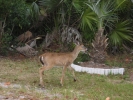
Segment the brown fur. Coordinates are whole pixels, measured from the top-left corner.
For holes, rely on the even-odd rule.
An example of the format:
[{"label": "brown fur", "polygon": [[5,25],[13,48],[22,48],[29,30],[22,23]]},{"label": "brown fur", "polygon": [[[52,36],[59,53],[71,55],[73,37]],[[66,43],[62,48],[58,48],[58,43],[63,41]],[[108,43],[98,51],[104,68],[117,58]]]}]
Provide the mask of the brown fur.
[{"label": "brown fur", "polygon": [[[63,87],[63,79],[65,72],[66,68],[68,68],[72,69],[71,66],[71,65],[73,62],[77,57],[80,51],[86,51],[87,49],[88,48],[84,47],[84,45],[77,44],[74,50],[72,51],[74,52],[62,53],[52,53],[54,52],[50,53],[45,53],[43,54],[39,57],[41,62],[43,66],[43,68],[42,66],[39,70],[40,78],[40,85],[44,87],[43,82],[42,75],[45,70],[48,70],[54,67],[55,66],[62,66],[63,68],[61,80],[60,82]],[[73,72],[74,80],[76,80],[75,78],[74,71]]]}]

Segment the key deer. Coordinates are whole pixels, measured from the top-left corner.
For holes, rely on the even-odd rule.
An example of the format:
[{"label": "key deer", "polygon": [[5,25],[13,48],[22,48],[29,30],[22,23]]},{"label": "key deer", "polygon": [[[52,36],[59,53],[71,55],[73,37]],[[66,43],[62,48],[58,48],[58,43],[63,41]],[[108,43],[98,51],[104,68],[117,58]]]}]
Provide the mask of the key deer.
[{"label": "key deer", "polygon": [[74,70],[71,66],[71,65],[73,62],[77,57],[80,52],[81,51],[85,52],[87,49],[83,44],[79,44],[79,43],[80,42],[76,43],[76,45],[73,51],[72,52],[62,53],[55,53],[53,52],[45,53],[40,56],[39,57],[41,64],[42,62],[42,66],[39,70],[40,78],[40,84],[43,88],[44,86],[43,81],[43,77],[42,77],[45,70],[48,70],[56,66],[60,66],[63,67],[61,81],[60,79],[60,83],[63,87],[63,80],[65,73],[66,68],[67,68],[71,69],[73,73],[74,81],[76,81],[75,74],[74,75]]}]

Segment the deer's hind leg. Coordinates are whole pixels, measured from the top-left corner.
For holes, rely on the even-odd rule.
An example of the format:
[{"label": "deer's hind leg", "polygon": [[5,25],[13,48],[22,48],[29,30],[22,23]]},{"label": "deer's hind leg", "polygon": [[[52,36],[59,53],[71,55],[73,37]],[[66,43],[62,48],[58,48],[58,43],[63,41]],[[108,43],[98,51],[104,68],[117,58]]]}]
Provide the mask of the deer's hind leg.
[{"label": "deer's hind leg", "polygon": [[64,66],[62,72],[62,76],[60,82],[61,86],[63,86],[63,81],[65,74],[65,73],[67,66]]},{"label": "deer's hind leg", "polygon": [[43,78],[43,74],[45,70],[48,70],[52,68],[52,66],[44,66],[40,68],[39,69],[40,80],[40,84],[38,85],[40,85],[44,88]]}]

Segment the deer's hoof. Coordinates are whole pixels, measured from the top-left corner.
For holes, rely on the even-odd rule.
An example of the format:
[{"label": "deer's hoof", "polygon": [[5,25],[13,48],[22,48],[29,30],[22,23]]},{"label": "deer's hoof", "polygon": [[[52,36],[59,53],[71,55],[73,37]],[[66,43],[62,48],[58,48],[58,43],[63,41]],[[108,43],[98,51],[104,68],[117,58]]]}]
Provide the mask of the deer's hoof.
[{"label": "deer's hoof", "polygon": [[40,84],[38,86],[44,89],[45,88],[44,85]]},{"label": "deer's hoof", "polygon": [[77,81],[74,77],[74,82],[76,82]]},{"label": "deer's hoof", "polygon": [[64,85],[60,84],[61,87],[64,87],[62,86]]},{"label": "deer's hoof", "polygon": [[59,83],[61,84],[59,85],[63,87],[63,84]]}]

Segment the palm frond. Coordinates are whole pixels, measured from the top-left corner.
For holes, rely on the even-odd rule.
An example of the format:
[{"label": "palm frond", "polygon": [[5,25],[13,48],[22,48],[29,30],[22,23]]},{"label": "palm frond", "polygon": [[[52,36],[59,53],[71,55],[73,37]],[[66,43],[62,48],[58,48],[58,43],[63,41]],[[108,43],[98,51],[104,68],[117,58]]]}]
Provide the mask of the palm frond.
[{"label": "palm frond", "polygon": [[121,10],[125,9],[126,6],[127,8],[127,2],[129,2],[129,0],[115,0],[115,2],[116,6],[114,7],[116,7],[115,10]]},{"label": "palm frond", "polygon": [[120,45],[125,41],[132,41],[133,39],[132,34],[130,33],[132,33],[130,25],[130,21],[128,20],[124,20],[126,21],[119,22],[117,23],[113,31],[112,31],[110,36],[109,37],[111,42],[109,42],[113,44],[111,45]]},{"label": "palm frond", "polygon": [[87,2],[87,0],[81,0],[83,1],[79,0],[73,0],[72,3],[73,7],[77,10],[75,11],[81,12],[88,7],[87,6],[86,4],[85,6],[85,2]]},{"label": "palm frond", "polygon": [[118,32],[112,32],[111,36],[109,37],[111,42],[110,41],[111,45],[120,45],[122,43],[122,39],[120,37],[117,33]]},{"label": "palm frond", "polygon": [[104,26],[104,22],[106,22],[107,25],[107,21],[109,23],[115,22],[114,21],[118,20],[118,19],[114,12],[113,13],[115,2],[109,1],[100,0],[95,3],[90,2],[86,3],[87,6],[94,12],[95,12],[98,18],[98,26],[99,28]]},{"label": "palm frond", "polygon": [[82,29],[88,28],[88,26],[91,30],[95,30],[93,28],[93,26],[97,21],[97,17],[95,13],[89,8],[87,9],[83,12],[83,13],[81,17],[81,25]]},{"label": "palm frond", "polygon": [[34,12],[39,15],[39,6],[35,3],[37,2],[33,2],[31,6]]},{"label": "palm frond", "polygon": [[39,5],[42,6],[49,11],[53,11],[53,10],[57,9],[58,5],[64,0],[39,0]]}]

